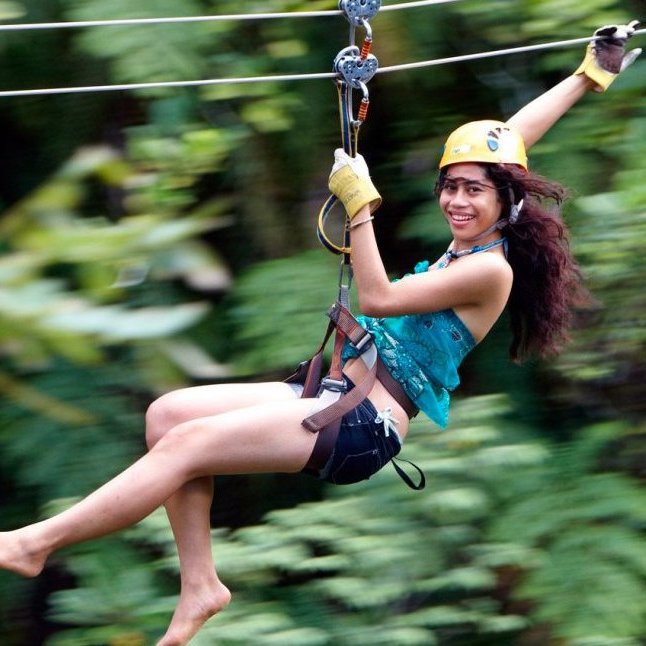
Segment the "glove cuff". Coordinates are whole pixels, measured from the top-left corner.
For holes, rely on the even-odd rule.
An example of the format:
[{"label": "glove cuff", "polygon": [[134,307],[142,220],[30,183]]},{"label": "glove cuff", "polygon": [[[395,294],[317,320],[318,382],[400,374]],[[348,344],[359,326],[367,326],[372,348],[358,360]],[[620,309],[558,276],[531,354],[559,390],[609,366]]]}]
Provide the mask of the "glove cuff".
[{"label": "glove cuff", "polygon": [[381,204],[381,197],[370,178],[358,177],[356,173],[348,166],[344,166],[332,174],[329,180],[329,187],[332,193],[338,197],[344,205],[347,213],[350,219],[354,218],[361,208],[368,204],[370,205],[370,213],[374,212]]},{"label": "glove cuff", "polygon": [[618,75],[602,69],[597,63],[594,51],[594,43],[590,42],[587,48],[585,57],[581,64],[573,74],[578,75],[583,74],[596,83],[595,92],[605,92]]}]

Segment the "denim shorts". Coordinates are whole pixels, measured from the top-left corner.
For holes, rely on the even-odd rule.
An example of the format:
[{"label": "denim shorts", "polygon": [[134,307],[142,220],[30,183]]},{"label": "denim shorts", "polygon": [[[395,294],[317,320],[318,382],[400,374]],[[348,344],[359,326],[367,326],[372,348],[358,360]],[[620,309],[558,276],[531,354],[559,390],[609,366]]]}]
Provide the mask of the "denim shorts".
[{"label": "denim shorts", "polygon": [[381,415],[368,398],[342,418],[339,434],[330,457],[318,476],[320,479],[335,484],[349,484],[368,479],[400,452],[402,445],[401,439],[392,424],[388,423],[386,411]]}]

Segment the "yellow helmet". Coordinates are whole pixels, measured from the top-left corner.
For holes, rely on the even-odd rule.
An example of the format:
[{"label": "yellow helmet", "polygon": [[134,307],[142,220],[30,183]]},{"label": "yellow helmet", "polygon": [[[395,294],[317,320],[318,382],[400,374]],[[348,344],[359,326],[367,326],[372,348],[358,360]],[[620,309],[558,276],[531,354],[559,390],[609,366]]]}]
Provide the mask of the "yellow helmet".
[{"label": "yellow helmet", "polygon": [[504,122],[492,120],[482,120],[467,123],[453,131],[447,139],[439,166],[440,170],[451,164],[469,162],[503,163],[519,165],[527,171],[527,159],[524,142],[520,134]]}]

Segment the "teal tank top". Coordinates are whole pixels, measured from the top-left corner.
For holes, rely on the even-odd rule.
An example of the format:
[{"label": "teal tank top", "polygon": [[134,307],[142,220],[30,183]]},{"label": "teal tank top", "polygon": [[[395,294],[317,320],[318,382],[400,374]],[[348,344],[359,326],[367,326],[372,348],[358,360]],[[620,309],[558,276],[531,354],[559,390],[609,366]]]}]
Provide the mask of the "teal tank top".
[{"label": "teal tank top", "polygon": [[[475,347],[476,343],[470,331],[452,309],[427,313],[380,318],[358,316],[357,320],[372,334],[379,356],[393,377],[401,384],[409,398],[433,421],[443,428],[447,425],[451,392],[460,384],[458,368],[466,355]],[[344,360],[357,356],[357,352],[347,343],[343,355]],[[428,271],[429,263],[423,260],[415,268],[415,274]]]}]

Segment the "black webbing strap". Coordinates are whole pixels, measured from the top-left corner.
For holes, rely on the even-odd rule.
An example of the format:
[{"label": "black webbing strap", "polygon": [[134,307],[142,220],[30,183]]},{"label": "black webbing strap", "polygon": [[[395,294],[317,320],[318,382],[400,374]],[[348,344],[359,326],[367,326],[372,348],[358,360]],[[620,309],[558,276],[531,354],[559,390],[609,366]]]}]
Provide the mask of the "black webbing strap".
[{"label": "black webbing strap", "polygon": [[414,490],[419,491],[424,489],[426,485],[425,475],[421,469],[411,461],[400,459],[400,461],[405,462],[410,465],[415,469],[416,469],[420,476],[420,483],[415,484],[405,471],[396,462],[397,459],[393,457],[391,460],[393,466],[397,473],[407,486]]},{"label": "black webbing strap", "polygon": [[318,433],[312,452],[308,461],[303,470],[303,472],[318,476],[330,457],[333,451],[340,429],[342,418],[339,418]]},{"label": "black webbing strap", "polygon": [[417,415],[419,410],[410,399],[399,382],[392,376],[384,364],[380,357],[377,358],[377,378],[389,393],[403,409],[406,413],[408,418],[411,419]]}]

